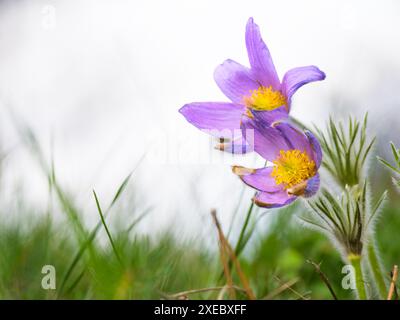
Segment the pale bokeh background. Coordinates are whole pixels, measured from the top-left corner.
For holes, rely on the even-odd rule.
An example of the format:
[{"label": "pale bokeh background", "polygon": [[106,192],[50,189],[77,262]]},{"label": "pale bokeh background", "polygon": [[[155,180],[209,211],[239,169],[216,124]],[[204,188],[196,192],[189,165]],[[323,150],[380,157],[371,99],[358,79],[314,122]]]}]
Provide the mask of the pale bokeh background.
[{"label": "pale bokeh background", "polygon": [[[203,0],[199,1],[136,1],[67,0],[25,1],[0,1],[0,143],[6,157],[3,161],[0,198],[3,203],[11,203],[16,200],[16,190],[23,190],[33,207],[46,208],[48,201],[47,183],[37,165],[21,143],[10,117],[11,112],[31,125],[50,159],[52,144],[58,179],[64,187],[74,195],[90,225],[98,220],[91,192],[94,187],[105,207],[120,183],[147,151],[147,156],[135,173],[128,196],[133,197],[137,212],[151,206],[154,210],[141,225],[144,232],[173,225],[181,234],[202,235],[212,230],[209,214],[210,207],[217,208],[224,225],[228,225],[244,186],[230,173],[229,163],[261,165],[262,161],[254,156],[223,158],[210,149],[210,140],[186,122],[177,111],[183,104],[193,101],[227,101],[213,81],[213,69],[228,57],[244,64],[248,64],[244,41],[244,30],[247,19],[253,15],[272,54],[280,77],[291,67],[315,64],[328,74],[325,81],[308,85],[299,90],[294,100],[293,115],[304,122],[322,125],[330,113],[340,116],[363,113],[369,109],[372,128],[379,136],[379,145],[385,150],[390,139],[399,142],[400,70],[400,3],[396,1],[264,1]],[[125,210],[119,218],[131,221],[132,212]],[[246,188],[245,199],[250,199],[252,191]],[[243,212],[249,201],[243,201]]]}]

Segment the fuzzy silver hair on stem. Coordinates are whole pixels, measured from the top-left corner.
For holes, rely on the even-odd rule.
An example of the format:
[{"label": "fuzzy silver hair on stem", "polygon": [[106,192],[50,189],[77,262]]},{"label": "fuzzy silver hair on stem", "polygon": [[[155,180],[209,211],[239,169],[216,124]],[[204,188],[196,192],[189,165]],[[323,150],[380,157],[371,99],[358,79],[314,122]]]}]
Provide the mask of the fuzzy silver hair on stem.
[{"label": "fuzzy silver hair on stem", "polygon": [[[320,129],[316,128],[316,132],[321,144],[324,154],[322,166],[336,183],[338,188],[322,188],[317,197],[306,202],[308,212],[299,217],[303,224],[321,232],[329,238],[340,253],[344,262],[353,266],[355,274],[356,294],[359,299],[365,299],[375,297],[384,298],[387,288],[380,262],[378,250],[374,237],[374,225],[379,212],[387,196],[387,192],[383,191],[374,203],[373,199],[366,165],[376,138],[368,139],[367,134],[367,114],[362,123],[350,117],[346,126],[341,122],[335,123],[331,117],[327,126],[327,132],[323,133]],[[367,282],[372,284],[375,292],[367,292],[366,286]],[[367,278],[365,267],[369,268],[371,279]]]},{"label": "fuzzy silver hair on stem", "polygon": [[392,154],[395,162],[396,163],[392,164],[386,160],[380,157],[377,157],[379,161],[392,171],[393,175],[392,180],[398,191],[400,192],[400,149],[399,149],[395,146],[393,142],[391,143],[390,143]]}]

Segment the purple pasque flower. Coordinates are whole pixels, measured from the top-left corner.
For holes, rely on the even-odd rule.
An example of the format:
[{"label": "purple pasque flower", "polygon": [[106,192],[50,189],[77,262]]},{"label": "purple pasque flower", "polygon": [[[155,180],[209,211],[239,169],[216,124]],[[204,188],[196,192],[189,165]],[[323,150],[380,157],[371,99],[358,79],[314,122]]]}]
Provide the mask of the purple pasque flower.
[{"label": "purple pasque flower", "polygon": [[322,153],[320,145],[318,141],[312,133],[308,131],[303,132],[286,122],[276,122],[271,126],[267,126],[259,120],[243,119],[243,129],[253,134],[253,146],[255,151],[273,165],[258,169],[250,169],[236,165],[232,168],[234,173],[238,175],[244,183],[258,190],[254,200],[258,206],[270,208],[281,207],[290,204],[299,196],[307,197],[311,197],[318,191],[320,183],[320,179],[318,171],[322,158]]},{"label": "purple pasque flower", "polygon": [[269,51],[261,36],[258,25],[250,18],[247,23],[245,37],[250,66],[249,68],[229,59],[217,67],[214,73],[214,79],[221,90],[232,102],[193,102],[185,105],[178,111],[192,124],[198,128],[204,130],[216,137],[235,141],[227,144],[221,144],[220,149],[233,152],[237,151],[241,153],[247,151],[240,148],[234,149],[235,145],[243,146],[243,139],[241,135],[241,122],[243,115],[252,118],[257,118],[269,125],[273,122],[286,119],[290,110],[292,97],[299,88],[307,83],[325,79],[325,74],[314,66],[308,66],[295,68],[287,71],[281,82],[278,76]]}]

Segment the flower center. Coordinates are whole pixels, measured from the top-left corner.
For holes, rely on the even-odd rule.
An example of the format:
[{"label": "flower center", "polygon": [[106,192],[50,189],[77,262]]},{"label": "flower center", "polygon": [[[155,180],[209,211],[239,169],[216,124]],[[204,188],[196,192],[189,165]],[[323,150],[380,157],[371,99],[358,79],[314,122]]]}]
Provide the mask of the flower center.
[{"label": "flower center", "polygon": [[244,102],[247,107],[254,109],[258,111],[270,111],[275,109],[287,103],[285,96],[279,91],[273,90],[271,86],[269,87],[265,87],[261,86],[256,90],[250,90],[251,95],[244,98]]},{"label": "flower center", "polygon": [[299,150],[295,149],[296,150],[287,150],[289,151],[280,150],[280,154],[278,156],[273,162],[274,166],[271,175],[275,180],[276,184],[284,184],[284,189],[288,189],[301,183],[315,175],[316,167],[315,162],[309,158],[307,154]]}]

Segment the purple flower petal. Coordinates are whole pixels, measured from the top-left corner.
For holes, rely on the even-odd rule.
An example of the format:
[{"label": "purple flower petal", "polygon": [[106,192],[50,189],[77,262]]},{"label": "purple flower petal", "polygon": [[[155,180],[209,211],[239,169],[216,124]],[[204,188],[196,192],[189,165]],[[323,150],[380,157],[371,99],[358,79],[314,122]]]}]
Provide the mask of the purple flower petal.
[{"label": "purple flower petal", "polygon": [[280,89],[280,82],[274,65],[269,51],[261,36],[260,31],[258,25],[254,23],[253,18],[250,18],[247,23],[246,30],[246,44],[249,60],[251,67],[251,72],[262,85],[266,87],[272,86],[273,89],[278,90]]},{"label": "purple flower petal", "polygon": [[314,195],[318,190],[320,185],[320,177],[318,173],[317,172],[314,176],[288,189],[287,188],[287,193],[291,195],[297,196],[310,197]]},{"label": "purple flower petal", "polygon": [[241,118],[245,107],[241,105],[231,103],[215,102],[195,102],[183,106],[179,111],[186,119],[189,122],[198,128],[204,130],[210,130],[210,134],[217,137],[223,137],[231,139],[236,134],[241,134],[240,127]]},{"label": "purple flower petal", "polygon": [[321,164],[322,160],[322,150],[320,144],[318,140],[310,131],[306,130],[305,133],[309,141],[311,148],[312,149],[314,153],[314,157],[313,157],[316,163],[317,168],[319,168]]},{"label": "purple flower petal", "polygon": [[274,192],[281,191],[282,187],[277,185],[274,178],[271,177],[272,167],[267,167],[259,169],[251,169],[240,166],[232,166],[232,172],[239,176],[244,183],[260,191]]},{"label": "purple flower petal", "polygon": [[261,111],[251,110],[249,111],[253,114],[254,118],[265,123],[267,125],[265,126],[270,126],[272,124],[277,121],[283,121],[287,120],[288,116],[287,110],[285,106],[282,106],[278,108],[271,111]]},{"label": "purple flower petal", "polygon": [[254,198],[254,200],[255,204],[261,207],[271,208],[275,208],[284,206],[289,204],[293,202],[298,197],[291,195],[287,195],[289,194],[285,191],[281,191],[272,193],[264,192],[259,192]]},{"label": "purple flower petal", "polygon": [[251,119],[243,115],[242,122],[242,133],[246,140],[253,148],[253,149],[265,159],[271,161],[275,159],[279,154],[280,150],[286,150],[290,149],[287,144],[285,139],[279,131],[272,127],[266,125],[259,121]]},{"label": "purple flower petal", "polygon": [[324,80],[326,76],[324,75],[326,74],[314,66],[307,66],[301,67],[294,68],[286,72],[283,78],[282,85],[282,90],[286,97],[288,101],[290,107],[291,98],[296,91],[302,86],[308,83],[316,81]]},{"label": "purple flower petal", "polygon": [[283,122],[279,122],[274,125],[274,129],[275,128],[280,131],[285,138],[288,145],[291,149],[296,149],[307,153],[310,158],[313,159],[315,158],[315,152],[311,148],[309,141],[306,135],[298,129],[288,123]]},{"label": "purple flower petal", "polygon": [[243,98],[250,95],[251,91],[258,89],[260,85],[252,77],[249,69],[234,61],[228,59],[222,64],[218,66],[215,70],[214,74],[214,78],[217,84],[221,90],[229,99],[235,103],[243,103]]},{"label": "purple flower petal", "polygon": [[304,191],[304,192],[303,196],[307,198],[310,197],[311,197],[316,194],[319,188],[320,184],[320,176],[318,172],[316,175],[308,180],[307,181],[307,185]]}]

